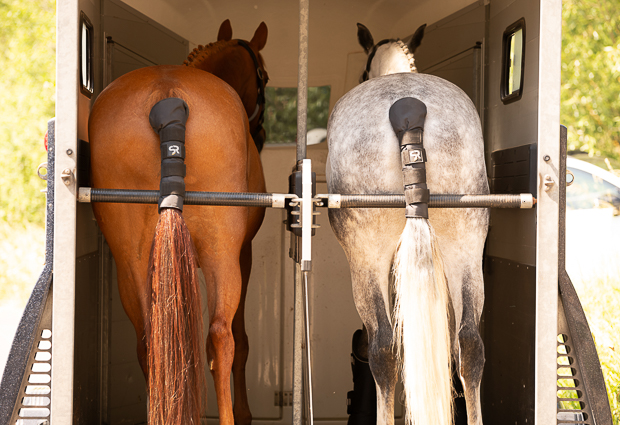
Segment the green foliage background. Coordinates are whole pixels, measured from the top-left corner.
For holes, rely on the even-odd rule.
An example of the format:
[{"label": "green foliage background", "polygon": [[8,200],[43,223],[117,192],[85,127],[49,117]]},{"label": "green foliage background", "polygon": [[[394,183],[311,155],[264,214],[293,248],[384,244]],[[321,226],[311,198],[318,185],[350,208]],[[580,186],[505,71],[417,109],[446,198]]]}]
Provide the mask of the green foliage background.
[{"label": "green foliage background", "polygon": [[561,122],[568,127],[569,150],[579,150],[587,153],[591,156],[605,156],[620,160],[620,2],[616,0],[599,1],[591,0],[563,0],[562,90],[561,95]]},{"label": "green foliage background", "polygon": [[43,138],[47,128],[47,121],[55,115],[55,0],[0,0],[0,219],[11,224],[34,223],[43,225],[45,196],[40,192],[46,185],[36,174],[37,165],[46,160],[46,153],[43,147]]},{"label": "green foliage background", "polygon": [[[271,144],[292,143],[296,143],[297,129],[297,88],[285,88],[267,87],[265,95],[266,99],[265,122],[264,126],[267,134],[267,143]],[[308,87],[308,99],[307,130],[318,128],[327,128],[329,112],[330,92],[331,94],[330,86]]]}]

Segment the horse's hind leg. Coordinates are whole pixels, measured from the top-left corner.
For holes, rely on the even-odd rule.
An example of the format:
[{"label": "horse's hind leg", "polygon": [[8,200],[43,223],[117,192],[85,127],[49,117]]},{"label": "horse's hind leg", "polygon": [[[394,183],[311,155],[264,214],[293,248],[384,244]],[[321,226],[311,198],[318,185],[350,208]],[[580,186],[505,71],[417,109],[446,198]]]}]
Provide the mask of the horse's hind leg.
[{"label": "horse's hind leg", "polygon": [[209,326],[207,338],[207,360],[214,380],[220,421],[220,425],[234,425],[234,419],[230,383],[230,378],[235,352],[235,344],[232,331],[233,319],[239,303],[241,292],[241,273],[237,256],[224,254],[215,256],[201,256],[201,267],[205,276],[206,283],[209,314]]},{"label": "horse's hind leg", "polygon": [[377,424],[384,424],[389,425],[393,424],[393,419],[395,388],[397,377],[396,358],[392,348],[393,343],[391,323],[387,314],[386,305],[388,301],[384,296],[388,283],[389,267],[368,268],[368,263],[362,264],[351,262],[354,301],[359,314],[368,332],[368,360],[377,388]]},{"label": "horse's hind leg", "polygon": [[482,305],[482,290],[483,280],[481,268],[474,271],[466,269],[463,278],[463,311],[460,330],[458,335],[460,351],[459,360],[459,372],[464,389],[468,420],[468,425],[482,425],[480,398],[480,386],[485,359],[483,342],[479,332],[479,324]]},{"label": "horse's hind leg", "polygon": [[438,209],[433,212],[431,219],[436,231],[444,258],[445,270],[450,288],[450,293],[455,315],[458,343],[453,352],[457,372],[463,385],[468,419],[468,425],[482,425],[480,398],[480,386],[485,358],[483,342],[479,330],[480,319],[484,302],[484,286],[482,270],[482,259],[485,239],[487,234],[488,212],[484,210],[473,209],[467,210],[458,210]]},{"label": "horse's hind leg", "polygon": [[145,325],[148,319],[150,289],[147,285],[146,278],[143,273],[132,273],[131,267],[121,262],[117,263],[117,273],[118,287],[121,301],[125,311],[133,325],[136,333],[137,345],[137,354],[139,363],[145,378],[148,386],[148,355],[146,341],[146,330]]},{"label": "horse's hind leg", "polygon": [[393,332],[390,318],[389,283],[392,261],[403,223],[401,216],[395,218],[389,214],[384,214],[380,211],[330,211],[330,222],[335,233],[344,248],[348,258],[351,272],[353,295],[356,308],[367,330],[368,336],[368,360],[377,387],[377,424],[393,425],[394,419],[394,400],[397,377],[396,356],[393,350]]},{"label": "horse's hind leg", "polygon": [[246,386],[245,371],[249,348],[248,339],[246,332],[244,319],[245,315],[245,302],[252,264],[252,252],[251,243],[247,243],[242,249],[240,257],[240,262],[242,278],[242,285],[239,305],[235,314],[232,324],[232,329],[235,346],[234,357],[232,368],[234,388],[234,404],[233,408],[235,423],[237,425],[246,425],[251,423],[252,417],[248,402]]}]

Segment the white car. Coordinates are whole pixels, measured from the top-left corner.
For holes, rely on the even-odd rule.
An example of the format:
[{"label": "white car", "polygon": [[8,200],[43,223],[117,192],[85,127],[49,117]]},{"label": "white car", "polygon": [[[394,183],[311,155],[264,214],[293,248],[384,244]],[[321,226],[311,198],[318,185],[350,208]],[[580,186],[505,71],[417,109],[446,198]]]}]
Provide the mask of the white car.
[{"label": "white car", "polygon": [[[602,168],[574,158],[567,157],[567,168],[574,176],[574,182],[566,189],[566,268],[569,275],[578,290],[583,287],[584,283],[590,280],[620,275],[620,178]],[[567,176],[569,182],[571,177]]]}]

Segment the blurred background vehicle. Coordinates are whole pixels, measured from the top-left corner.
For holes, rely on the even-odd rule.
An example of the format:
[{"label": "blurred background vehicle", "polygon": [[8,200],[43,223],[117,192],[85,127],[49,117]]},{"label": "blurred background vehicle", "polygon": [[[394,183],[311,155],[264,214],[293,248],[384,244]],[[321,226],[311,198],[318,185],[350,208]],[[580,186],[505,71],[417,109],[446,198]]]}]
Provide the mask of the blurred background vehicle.
[{"label": "blurred background vehicle", "polygon": [[[616,276],[620,273],[620,177],[597,166],[568,156],[567,161],[567,168],[574,176],[574,182],[567,188],[566,195],[566,268],[578,291],[583,290],[584,283],[594,279]],[[571,180],[569,175],[566,180]]]}]

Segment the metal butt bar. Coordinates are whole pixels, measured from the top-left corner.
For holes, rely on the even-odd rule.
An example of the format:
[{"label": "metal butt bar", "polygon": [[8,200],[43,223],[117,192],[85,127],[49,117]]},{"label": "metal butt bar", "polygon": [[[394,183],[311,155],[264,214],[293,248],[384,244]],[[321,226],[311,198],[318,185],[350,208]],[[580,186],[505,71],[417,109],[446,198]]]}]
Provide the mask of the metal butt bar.
[{"label": "metal butt bar", "polygon": [[[193,192],[187,191],[185,197],[184,205],[238,206],[284,208],[286,203],[286,199],[290,199],[297,198],[297,195],[261,193],[212,192]],[[78,202],[85,203],[97,202],[116,203],[126,203],[157,204],[159,197],[159,191],[155,190],[136,190],[102,189],[88,188],[80,187],[78,195]]]},{"label": "metal butt bar", "polygon": [[[430,194],[429,208],[517,208],[524,209],[533,208],[537,200],[530,194],[469,195],[455,194]],[[287,199],[291,201],[298,199],[296,195],[290,194],[264,193],[203,192],[186,192],[185,205],[238,206],[282,208],[286,206]],[[314,199],[318,207],[337,208],[405,208],[405,196],[401,194],[386,194],[380,195],[358,194],[319,194]],[[159,198],[159,191],[153,190],[130,190],[83,188],[79,188],[78,201],[83,203],[98,202],[156,204]]]},{"label": "metal butt bar", "polygon": [[[533,208],[537,200],[529,193],[521,194],[472,195],[456,194],[431,194],[429,201],[429,208],[515,208],[526,209]],[[377,195],[361,194],[350,194],[346,195],[336,194],[320,194],[315,197],[321,199],[322,205],[331,208],[406,208],[405,194],[381,194]]]}]

